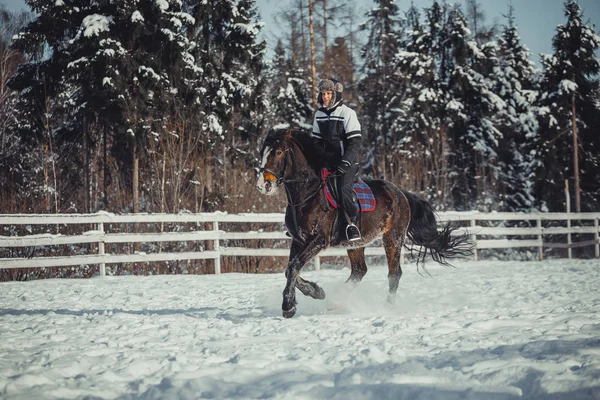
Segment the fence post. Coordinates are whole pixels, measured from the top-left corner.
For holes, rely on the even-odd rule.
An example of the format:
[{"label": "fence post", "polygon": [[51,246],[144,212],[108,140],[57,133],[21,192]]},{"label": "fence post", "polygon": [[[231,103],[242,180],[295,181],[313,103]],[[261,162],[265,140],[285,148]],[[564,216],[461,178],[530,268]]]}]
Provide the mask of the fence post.
[{"label": "fence post", "polygon": [[539,247],[538,248],[538,259],[539,261],[543,261],[543,236],[542,231],[543,233],[542,221],[541,216],[538,216],[536,225],[540,232],[538,235],[538,239],[540,243]]},{"label": "fence post", "polygon": [[314,261],[315,271],[320,271],[320,267],[321,265],[320,260],[320,256],[318,255],[314,257]]},{"label": "fence post", "polygon": [[595,256],[596,258],[600,258],[600,238],[599,225],[600,217],[596,217],[594,221],[594,225],[595,229],[594,237],[596,242],[595,247]]},{"label": "fence post", "polygon": [[[572,237],[569,229],[569,233],[567,235],[568,253],[568,259],[571,259],[572,257],[572,250],[571,246],[572,242]],[[568,213],[567,222],[567,228],[571,228],[571,223],[570,216]]]},{"label": "fence post", "polygon": [[98,229],[101,233],[101,239],[98,243],[98,254],[102,256],[102,261],[99,265],[100,272],[100,276],[104,276],[106,275],[104,258],[105,251],[104,234],[104,227],[103,222],[99,222],[101,223],[98,223]]},{"label": "fence post", "polygon": [[476,220],[474,219],[472,219],[470,224],[473,229],[472,236],[473,241],[475,244],[474,251],[473,249],[474,259],[476,261],[478,261],[477,239],[475,232],[474,234],[474,229],[476,226]]},{"label": "fence post", "polygon": [[[571,210],[570,202],[569,185],[568,180],[565,180],[565,194],[566,202],[567,224],[567,228],[570,228],[571,228],[571,218],[570,214]],[[567,244],[568,246],[567,251],[568,255],[568,259],[572,259],[572,250],[571,246],[572,242],[572,237],[569,229],[569,233],[567,235]]]},{"label": "fence post", "polygon": [[216,251],[217,255],[214,262],[215,268],[215,274],[220,274],[221,272],[221,266],[220,245],[218,229],[219,231],[219,225],[218,221],[215,221],[213,225],[213,230],[217,236],[217,237],[214,241],[214,251]]}]

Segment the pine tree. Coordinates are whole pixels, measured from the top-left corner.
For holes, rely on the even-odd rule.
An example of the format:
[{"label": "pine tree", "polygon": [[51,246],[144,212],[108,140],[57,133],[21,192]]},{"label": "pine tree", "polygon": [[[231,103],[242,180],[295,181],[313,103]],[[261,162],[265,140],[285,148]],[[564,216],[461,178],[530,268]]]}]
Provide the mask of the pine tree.
[{"label": "pine tree", "polygon": [[445,42],[447,56],[442,61],[443,69],[441,75],[447,77],[448,103],[446,107],[447,116],[451,121],[449,133],[453,154],[450,161],[453,166],[451,173],[457,179],[453,189],[454,207],[458,209],[470,209],[477,208],[488,209],[493,206],[498,168],[496,164],[497,155],[496,151],[500,134],[491,117],[507,105],[494,93],[491,74],[495,60],[495,45],[491,43],[478,46],[476,42],[468,40],[470,34],[465,17],[459,7],[455,7],[449,12],[444,35],[448,38]]},{"label": "pine tree", "polygon": [[[565,202],[563,192],[565,179],[573,180],[579,173],[581,185],[582,210],[595,210],[600,199],[600,138],[596,132],[599,112],[597,100],[600,65],[594,53],[600,47],[600,37],[594,33],[594,25],[584,24],[581,9],[575,1],[568,1],[565,6],[566,25],[559,25],[553,40],[554,54],[542,56],[543,74],[541,83],[540,112],[541,167],[538,171],[535,190],[542,208],[551,211],[565,211]],[[574,132],[578,133],[577,148],[573,146]],[[573,165],[578,161],[579,166],[577,172]],[[576,185],[571,184],[571,194]],[[574,156],[578,149],[579,157]]]},{"label": "pine tree", "polygon": [[328,55],[329,65],[331,73],[325,77],[333,77],[344,84],[344,97],[348,100],[350,86],[353,82],[354,70],[354,66],[352,62],[352,56],[344,38],[342,37],[336,37],[333,44],[328,49]]},{"label": "pine tree", "polygon": [[307,82],[303,78],[303,70],[295,65],[295,61],[293,57],[286,59],[285,52],[281,40],[279,40],[275,50],[275,59],[273,63],[273,70],[270,75],[271,84],[269,87],[270,99],[274,112],[274,123],[279,124],[288,124],[290,127],[301,128],[308,130],[312,129],[312,124],[309,120],[312,115],[311,101],[308,95],[309,91]]},{"label": "pine tree", "polygon": [[465,0],[466,14],[469,26],[471,27],[472,34],[471,36],[479,45],[483,45],[493,39],[495,35],[495,26],[490,27],[485,24],[486,14],[482,5],[478,0]]},{"label": "pine tree", "polygon": [[364,61],[362,70],[365,75],[359,84],[359,91],[364,99],[364,104],[361,114],[361,123],[363,127],[365,142],[373,144],[373,151],[368,156],[366,169],[378,171],[374,175],[386,178],[388,173],[387,169],[392,149],[393,141],[392,134],[387,130],[395,116],[390,113],[390,102],[398,91],[393,75],[393,58],[398,49],[403,22],[400,16],[398,7],[393,0],[375,0],[376,6],[366,14],[367,20],[364,27],[369,32],[367,42],[362,49],[361,56]]},{"label": "pine tree", "polygon": [[18,33],[31,17],[27,12],[18,13],[10,12],[0,5],[0,198],[2,202],[1,206],[6,213],[14,213],[26,211],[19,207],[19,193],[27,193],[34,194],[34,188],[28,186],[29,178],[26,173],[35,173],[35,168],[29,162],[35,152],[16,134],[19,125],[14,116],[18,109],[18,93],[10,89],[7,84],[19,65],[26,61],[24,54],[9,47],[12,36]]},{"label": "pine tree", "polygon": [[206,130],[222,140],[230,141],[235,138],[248,139],[253,131],[252,120],[249,116],[248,104],[259,81],[259,76],[263,66],[262,60],[266,49],[266,43],[257,39],[264,23],[258,22],[254,0],[219,0],[211,2],[189,2],[196,20],[196,31],[193,38],[198,45],[195,54],[201,66],[205,69],[205,78],[200,87],[206,100],[206,110],[209,121],[205,126]]},{"label": "pine tree", "polygon": [[[185,36],[185,27],[193,23],[193,17],[181,11],[180,1],[129,1],[116,4],[110,1],[68,3],[58,1],[50,5],[42,1],[30,0],[29,4],[37,14],[37,18],[23,30],[15,42],[15,47],[25,52],[31,52],[47,44],[50,57],[39,62],[27,64],[11,81],[11,85],[23,93],[21,100],[25,105],[21,118],[36,116],[32,132],[51,132],[59,144],[79,146],[80,157],[73,158],[73,176],[83,167],[83,191],[86,197],[84,210],[96,209],[88,195],[92,186],[99,187],[99,195],[104,194],[105,205],[109,170],[107,156],[113,144],[125,144],[130,151],[117,156],[118,162],[126,160],[125,154],[130,154],[135,167],[141,152],[137,152],[138,145],[148,142],[155,132],[164,131],[164,114],[172,109],[172,93],[177,93],[184,98],[187,94],[187,78],[201,73],[189,51],[192,45]],[[93,149],[99,145],[103,146],[101,159],[92,159]],[[49,103],[53,108],[41,115],[34,110]],[[51,111],[53,115],[51,129],[43,118]],[[138,190],[134,188],[134,210]],[[134,167],[133,182],[138,178]],[[117,145],[114,149],[123,150],[123,145]]]},{"label": "pine tree", "polygon": [[536,171],[539,161],[536,150],[538,134],[537,111],[535,104],[538,95],[534,83],[534,78],[538,72],[530,58],[531,54],[525,45],[521,43],[514,21],[514,11],[511,5],[508,16],[508,24],[504,26],[501,35],[498,39],[499,45],[499,65],[493,70],[496,80],[494,90],[506,104],[506,108],[499,111],[494,118],[495,123],[502,134],[498,147],[500,194],[502,201],[500,208],[507,211],[527,211],[532,209],[535,205],[533,186]]},{"label": "pine tree", "polygon": [[413,5],[407,12],[408,31],[402,43],[401,49],[396,55],[396,75],[403,84],[400,90],[401,97],[398,106],[398,116],[391,127],[395,135],[398,154],[403,155],[403,159],[395,164],[402,175],[402,184],[408,186],[440,204],[444,204],[448,182],[446,156],[447,144],[447,128],[444,124],[444,110],[446,103],[446,95],[444,85],[439,76],[440,52],[439,34],[443,21],[443,12],[438,2],[426,10],[425,24],[421,23],[418,10]]}]

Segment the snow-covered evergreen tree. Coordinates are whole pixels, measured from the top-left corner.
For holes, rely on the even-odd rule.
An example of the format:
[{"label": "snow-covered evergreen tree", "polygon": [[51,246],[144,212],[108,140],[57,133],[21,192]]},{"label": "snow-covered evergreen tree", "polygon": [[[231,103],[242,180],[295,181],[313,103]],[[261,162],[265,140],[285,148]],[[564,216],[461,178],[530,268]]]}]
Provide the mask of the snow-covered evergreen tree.
[{"label": "snow-covered evergreen tree", "polygon": [[[11,37],[18,32],[27,21],[29,17],[26,13],[17,14],[9,11],[0,3],[0,198],[4,200],[1,205],[6,213],[20,211],[8,203],[15,200],[14,194],[21,192],[21,188],[17,188],[18,182],[23,183],[27,181],[23,172],[27,157],[31,154],[31,148],[21,143],[21,139],[16,133],[18,123],[14,116],[18,109],[18,100],[17,93],[9,88],[6,84],[19,65],[25,61],[23,54],[10,48]],[[29,189],[29,193],[34,192]]]},{"label": "snow-covered evergreen tree", "polygon": [[[20,33],[13,45],[26,53],[47,45],[47,58],[39,62],[26,64],[10,83],[23,94],[23,99],[33,110],[51,99],[54,113],[52,134],[61,137],[65,144],[78,144],[81,150],[79,160],[84,169],[84,193],[89,193],[91,164],[90,155],[96,145],[101,144],[106,148],[117,142],[133,145],[134,158],[139,157],[135,153],[136,144],[150,140],[150,133],[164,130],[164,118],[173,107],[171,94],[188,95],[185,79],[202,73],[190,53],[193,44],[186,38],[186,28],[195,22],[190,15],[181,11],[181,2],[174,0],[132,0],[115,3],[109,0],[92,2],[81,0],[70,2],[57,1],[50,4],[44,1],[30,0],[27,2],[38,17]],[[105,180],[108,174],[105,149],[102,167]],[[126,152],[117,157],[117,161],[127,161]],[[41,120],[38,124],[48,130],[46,121]],[[116,150],[123,150],[123,146],[116,146]]]},{"label": "snow-covered evergreen tree", "polygon": [[264,65],[263,58],[267,43],[258,40],[258,36],[264,24],[258,21],[254,0],[219,0],[208,2],[185,1],[196,20],[195,29],[192,34],[193,39],[197,44],[194,54],[204,70],[204,79],[198,89],[202,90],[208,122],[203,129],[214,137],[224,140],[236,137],[250,138],[255,131],[249,105],[259,81],[259,76]]},{"label": "snow-covered evergreen tree", "polygon": [[286,57],[286,52],[280,39],[275,50],[275,58],[272,64],[272,69],[269,74],[269,84],[268,92],[273,111],[273,124],[287,124],[291,127],[300,128],[307,130],[312,129],[312,121],[310,121],[313,112],[310,99],[308,95],[310,89],[307,83],[303,78],[304,72],[300,66],[296,65],[296,60],[292,57]]},{"label": "snow-covered evergreen tree", "polygon": [[[110,177],[107,167],[107,151],[93,151],[100,145],[112,151],[117,162],[124,166],[119,171],[131,171],[133,161],[143,156],[150,143],[160,143],[165,134],[180,137],[181,132],[195,132],[200,139],[186,142],[186,146],[198,146],[205,156],[217,140],[227,137],[257,140],[257,132],[261,129],[263,98],[259,79],[265,43],[258,41],[257,36],[262,24],[257,22],[253,0],[211,2],[211,4],[176,0],[127,0],[116,3],[110,0],[89,1],[81,0],[48,2],[36,0],[27,0],[37,18],[19,34],[14,44],[15,48],[27,53],[43,51],[45,57],[25,65],[11,81],[11,86],[19,91],[20,113],[22,135],[38,140],[50,131],[54,143],[70,147],[74,176],[69,181],[88,188],[95,184],[102,193]],[[96,170],[96,183],[88,180],[89,170]],[[153,145],[152,151],[165,152]]]},{"label": "snow-covered evergreen tree", "polygon": [[[599,61],[594,54],[600,46],[600,37],[595,33],[593,24],[585,24],[580,6],[574,1],[569,0],[565,5],[566,25],[558,25],[556,34],[553,39],[554,54],[542,56],[543,74],[541,83],[540,112],[540,137],[542,149],[542,164],[536,180],[536,193],[543,209],[551,211],[565,211],[564,180],[574,178],[573,118],[575,112],[576,124],[579,135],[579,170],[581,185],[582,210],[596,210],[600,197],[600,137],[597,132],[597,125],[600,111],[597,104]],[[570,184],[572,194],[574,185]]]},{"label": "snow-covered evergreen tree", "polygon": [[397,117],[393,122],[392,131],[396,133],[396,147],[404,158],[397,167],[402,175],[402,183],[423,194],[431,199],[435,199],[437,204],[443,204],[448,182],[447,165],[447,127],[444,120],[446,100],[445,84],[440,80],[439,69],[441,56],[439,39],[444,15],[443,10],[439,3],[435,2],[432,6],[425,10],[426,15],[425,22],[421,23],[418,11],[413,5],[407,12],[407,31],[395,59],[396,65],[395,76],[403,84],[400,90],[400,101],[397,107]]},{"label": "snow-covered evergreen tree", "polygon": [[536,171],[539,161],[539,154],[537,150],[538,135],[537,110],[535,104],[537,100],[537,93],[534,82],[535,75],[539,72],[530,59],[531,53],[521,41],[514,23],[514,13],[511,5],[508,16],[508,24],[504,26],[501,34],[498,38],[499,47],[498,64],[494,69],[495,83],[494,91],[505,101],[506,107],[500,110],[494,117],[494,121],[502,134],[498,147],[499,187],[501,200],[500,209],[508,211],[524,211],[531,210],[535,205],[533,186]]},{"label": "snow-covered evergreen tree", "polygon": [[495,43],[487,43],[480,47],[474,40],[468,40],[470,33],[464,14],[457,5],[450,10],[444,29],[446,56],[442,60],[442,68],[441,75],[448,78],[448,102],[446,106],[447,117],[451,120],[449,135],[453,154],[450,160],[452,167],[451,173],[456,180],[453,191],[454,205],[455,209],[488,209],[493,206],[496,189],[495,184],[498,172],[496,163],[497,155],[496,151],[500,134],[492,119],[493,115],[505,107],[505,102],[493,92],[492,70],[495,60]]},{"label": "snow-covered evergreen tree", "polygon": [[398,7],[394,0],[375,0],[375,7],[367,12],[364,27],[368,32],[368,40],[362,49],[361,56],[364,62],[362,69],[364,77],[359,84],[359,92],[363,98],[362,112],[360,117],[363,128],[364,143],[370,143],[372,147],[369,152],[366,168],[369,172],[376,171],[375,175],[386,177],[389,160],[392,150],[393,136],[389,129],[391,122],[395,117],[390,111],[393,107],[389,103],[399,91],[393,76],[394,71],[393,58],[398,49],[403,24]]}]

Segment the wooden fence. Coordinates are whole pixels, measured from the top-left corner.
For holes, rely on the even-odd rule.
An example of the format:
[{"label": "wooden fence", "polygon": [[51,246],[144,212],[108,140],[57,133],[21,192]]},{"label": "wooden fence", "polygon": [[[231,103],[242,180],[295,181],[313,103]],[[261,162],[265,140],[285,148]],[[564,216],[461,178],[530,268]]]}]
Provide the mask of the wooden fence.
[{"label": "wooden fence", "polygon": [[[208,259],[214,260],[215,273],[221,273],[221,256],[265,256],[286,257],[290,254],[288,248],[269,248],[235,247],[227,245],[229,240],[250,241],[263,239],[290,240],[284,235],[283,224],[284,214],[270,214],[246,213],[242,214],[212,213],[184,214],[113,214],[101,212],[93,214],[0,215],[0,233],[8,231],[18,232],[33,231],[32,226],[44,226],[47,233],[37,234],[0,236],[0,251],[4,248],[39,248],[43,246],[55,246],[97,243],[97,254],[49,257],[15,258],[0,258],[0,268],[54,267],[99,264],[100,275],[105,275],[105,264]],[[523,248],[537,249],[539,260],[543,258],[543,248],[567,248],[567,257],[572,258],[572,248],[593,245],[595,257],[600,258],[599,220],[600,213],[496,213],[462,212],[439,212],[439,222],[453,221],[461,226],[459,232],[468,231],[476,241],[475,260],[480,249]],[[184,242],[201,241],[211,245],[200,251],[143,253],[137,252],[110,254],[105,251],[105,245],[119,243]],[[188,232],[112,232],[107,227],[129,224],[139,226],[167,223],[194,224],[199,228]],[[274,231],[256,230],[222,231],[219,225],[230,223],[268,225]],[[346,255],[345,249],[328,249],[315,258],[315,268],[320,269],[320,257]],[[78,234],[60,234],[60,228],[74,225],[95,228]],[[371,246],[366,249],[366,255],[385,255],[383,247]],[[573,243],[572,236],[584,234],[593,239]],[[564,236],[565,240],[557,242],[556,238]],[[546,240],[552,234],[553,240]]]}]

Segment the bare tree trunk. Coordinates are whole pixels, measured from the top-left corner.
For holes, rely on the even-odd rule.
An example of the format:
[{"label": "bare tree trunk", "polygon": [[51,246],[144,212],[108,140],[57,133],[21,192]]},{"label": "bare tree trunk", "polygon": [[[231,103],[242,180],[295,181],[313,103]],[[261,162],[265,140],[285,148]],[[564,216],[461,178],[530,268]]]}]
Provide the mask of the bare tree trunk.
[{"label": "bare tree trunk", "polygon": [[354,55],[355,37],[355,33],[353,29],[354,25],[355,18],[354,12],[351,12],[350,17],[350,24],[349,35],[350,43],[349,47],[350,57],[350,61],[352,65],[352,73],[351,80],[349,85],[352,89],[354,95],[356,96],[356,90],[354,87],[354,82],[355,64]]},{"label": "bare tree trunk", "polygon": [[575,191],[575,195],[576,211],[577,213],[581,212],[580,189],[579,165],[578,148],[578,133],[576,113],[576,97],[574,92],[572,95],[572,118],[573,140],[573,157],[574,169]]},{"label": "bare tree trunk", "polygon": [[388,56],[386,53],[387,49],[386,45],[387,31],[385,23],[386,17],[385,12],[385,8],[381,6],[381,19],[382,23],[381,27],[380,46],[380,50],[382,65],[381,87],[383,98],[382,108],[379,110],[381,118],[379,129],[383,140],[383,161],[382,165],[383,173],[383,179],[387,179],[386,174],[386,169],[388,152],[387,145],[387,134],[382,129],[384,125],[385,111],[387,108],[387,64]]},{"label": "bare tree trunk", "polygon": [[48,169],[46,163],[46,159],[48,156],[48,145],[42,145],[43,153],[42,161],[44,178],[44,196],[45,200],[44,202],[45,208],[45,212],[48,212],[50,208],[49,187],[49,176]]},{"label": "bare tree trunk", "polygon": [[102,179],[102,186],[103,206],[104,210],[108,210],[108,197],[107,193],[108,189],[108,154],[107,150],[108,146],[107,142],[108,136],[107,130],[109,129],[105,126],[103,130],[103,156]]},{"label": "bare tree trunk", "polygon": [[[58,186],[56,170],[56,160],[54,156],[52,141],[52,135],[51,133],[49,119],[47,119],[46,126],[47,131],[48,135],[48,145],[47,149],[48,149],[51,156],[51,166],[53,182],[54,212],[58,214]],[[49,108],[49,98],[48,101],[47,106],[48,112],[48,116],[50,111]]]},{"label": "bare tree trunk", "polygon": [[227,188],[227,170],[226,151],[226,147],[225,143],[223,143],[222,152],[223,162],[223,166],[222,171],[223,169],[223,176],[222,174],[223,180],[222,187],[223,193],[227,193],[228,189]]},{"label": "bare tree trunk", "polygon": [[324,58],[323,72],[324,72],[326,78],[330,78],[329,68],[328,61],[329,56],[328,53],[328,48],[327,25],[327,0],[323,0],[323,30]]},{"label": "bare tree trunk", "polygon": [[133,212],[138,214],[139,210],[139,160],[137,154],[137,145],[134,141],[133,148],[133,169],[132,184]]},{"label": "bare tree trunk", "polygon": [[88,148],[88,132],[89,126],[84,122],[83,126],[84,128],[83,137],[83,153],[84,175],[84,202],[85,200],[84,211],[86,212],[90,212],[90,178]]},{"label": "bare tree trunk", "polygon": [[315,55],[314,27],[313,22],[313,0],[309,0],[309,32],[310,36],[311,58],[312,84],[312,99],[313,109],[316,113],[317,105],[317,91]]},{"label": "bare tree trunk", "polygon": [[[184,167],[184,130],[183,125],[179,125],[182,127],[179,131],[177,153],[177,162],[176,169],[177,173],[175,179],[176,177],[176,186],[174,195],[174,199],[176,200],[181,198],[182,186],[182,182]],[[179,203],[177,202],[174,206],[173,212],[179,212]]]},{"label": "bare tree trunk", "polygon": [[162,166],[161,173],[162,171],[161,183],[160,204],[160,212],[163,213],[165,212],[165,194],[166,172],[166,144],[163,149]]},{"label": "bare tree trunk", "polygon": [[[302,35],[301,44],[301,62],[302,68],[306,68],[307,58],[306,39],[304,13],[303,0],[300,0],[300,15],[301,21],[300,19],[301,27],[301,37]],[[305,71],[304,70],[303,75],[307,72]]]}]

